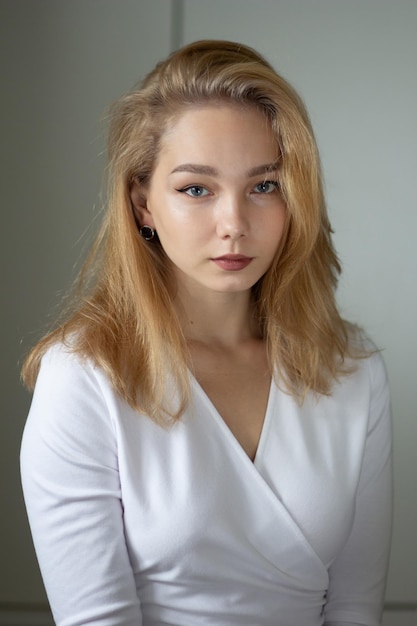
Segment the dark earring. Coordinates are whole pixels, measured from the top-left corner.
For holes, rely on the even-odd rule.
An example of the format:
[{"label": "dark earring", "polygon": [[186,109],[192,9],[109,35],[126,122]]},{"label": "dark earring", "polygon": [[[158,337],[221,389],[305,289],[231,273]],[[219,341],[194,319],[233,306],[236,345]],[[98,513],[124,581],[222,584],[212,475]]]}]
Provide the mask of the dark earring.
[{"label": "dark earring", "polygon": [[140,229],[140,234],[146,241],[150,241],[154,238],[155,234],[155,232],[153,228],[147,225],[143,225]]}]

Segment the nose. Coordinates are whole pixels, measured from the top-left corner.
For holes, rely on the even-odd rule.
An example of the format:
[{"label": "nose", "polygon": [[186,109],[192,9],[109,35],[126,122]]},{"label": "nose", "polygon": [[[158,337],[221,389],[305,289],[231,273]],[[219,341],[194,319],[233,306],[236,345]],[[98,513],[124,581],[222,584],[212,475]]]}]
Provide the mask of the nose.
[{"label": "nose", "polygon": [[244,200],[234,197],[233,198],[229,197],[222,202],[217,208],[218,209],[217,222],[217,235],[223,239],[230,239],[235,240],[247,236],[249,229],[249,225],[246,208]]}]

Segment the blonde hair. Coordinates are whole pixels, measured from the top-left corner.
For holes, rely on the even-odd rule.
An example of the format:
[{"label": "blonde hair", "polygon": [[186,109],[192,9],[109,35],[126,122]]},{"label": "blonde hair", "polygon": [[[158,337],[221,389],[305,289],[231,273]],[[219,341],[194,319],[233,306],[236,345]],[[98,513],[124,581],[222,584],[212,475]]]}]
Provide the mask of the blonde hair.
[{"label": "blonde hair", "polygon": [[[301,399],[308,390],[322,394],[330,394],[332,382],[347,371],[346,358],[353,351],[349,342],[349,326],[340,317],[335,302],[335,292],[340,266],[331,241],[331,229],[326,210],[317,147],[305,107],[291,86],[255,51],[241,44],[213,40],[193,43],[174,53],[152,71],[142,84],[125,95],[112,107],[109,140],[108,208],[101,230],[79,278],[80,291],[72,313],[32,349],[23,367],[23,379],[30,388],[34,386],[43,354],[54,343],[64,341],[74,351],[103,368],[117,392],[133,407],[157,421],[179,418],[189,399],[188,376],[189,357],[187,343],[172,305],[173,279],[164,252],[159,244],[145,242],[139,234],[131,206],[130,189],[135,179],[145,184],[152,175],[162,136],[172,121],[187,106],[219,100],[256,107],[268,117],[280,151],[280,183],[288,214],[288,227],[285,241],[269,270],[253,289],[253,298],[267,345],[271,366],[288,392]],[[178,402],[174,407],[166,398],[167,376],[173,379],[178,390]]]}]

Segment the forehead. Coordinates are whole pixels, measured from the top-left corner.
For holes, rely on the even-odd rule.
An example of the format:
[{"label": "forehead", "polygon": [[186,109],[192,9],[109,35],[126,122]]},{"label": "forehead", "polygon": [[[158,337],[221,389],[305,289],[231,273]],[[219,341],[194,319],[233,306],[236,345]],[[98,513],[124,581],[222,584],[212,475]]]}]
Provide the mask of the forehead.
[{"label": "forehead", "polygon": [[277,159],[279,155],[278,143],[273,132],[271,124],[265,113],[253,105],[247,105],[220,101],[183,107],[170,119],[165,130],[161,136],[160,149],[157,161],[170,157],[206,158],[210,160],[215,160],[229,157],[245,161],[268,157],[269,160]]}]

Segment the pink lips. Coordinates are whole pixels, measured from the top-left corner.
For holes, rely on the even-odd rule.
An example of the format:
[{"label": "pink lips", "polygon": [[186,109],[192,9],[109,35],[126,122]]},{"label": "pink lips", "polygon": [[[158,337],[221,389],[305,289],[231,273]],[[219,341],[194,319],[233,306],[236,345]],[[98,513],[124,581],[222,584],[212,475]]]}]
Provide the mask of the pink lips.
[{"label": "pink lips", "polygon": [[243,269],[247,267],[252,261],[252,257],[248,257],[241,255],[233,254],[230,254],[219,257],[211,259],[217,266],[224,270],[229,271],[238,271]]}]

